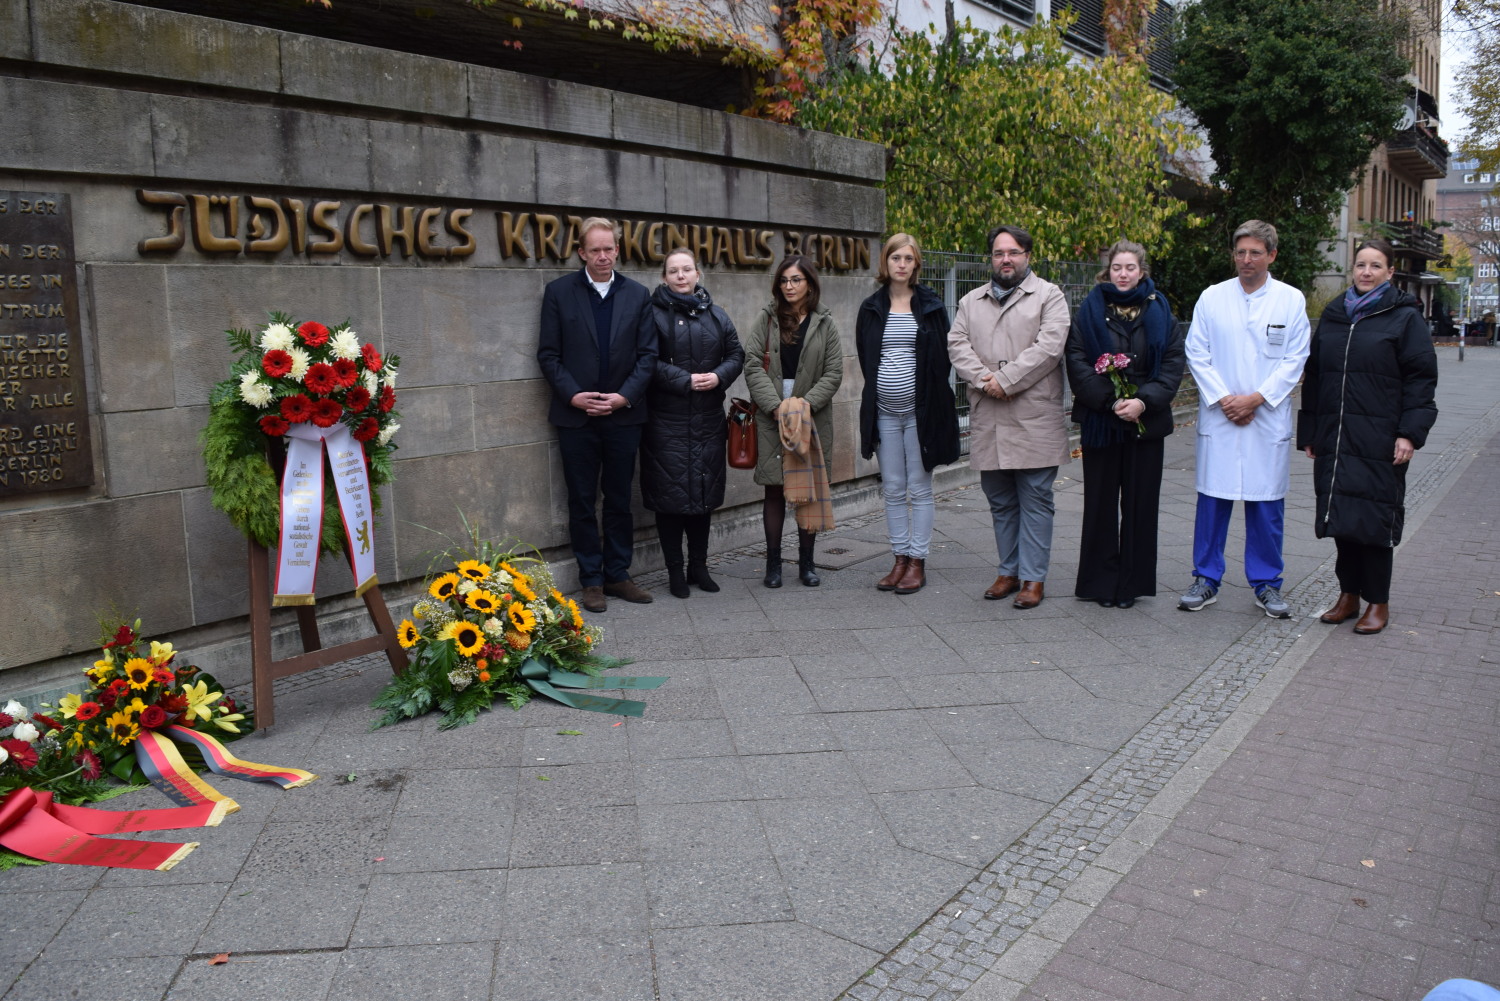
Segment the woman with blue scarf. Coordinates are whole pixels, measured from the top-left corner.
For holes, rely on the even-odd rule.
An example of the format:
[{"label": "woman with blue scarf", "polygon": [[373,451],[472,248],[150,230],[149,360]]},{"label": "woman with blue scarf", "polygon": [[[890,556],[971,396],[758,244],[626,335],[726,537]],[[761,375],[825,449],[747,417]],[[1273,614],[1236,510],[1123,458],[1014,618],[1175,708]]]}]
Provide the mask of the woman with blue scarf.
[{"label": "woman with blue scarf", "polygon": [[1338,624],[1360,613],[1361,598],[1368,604],[1353,629],[1357,634],[1378,634],[1387,624],[1394,547],[1400,542],[1404,523],[1404,490],[1407,466],[1415,450],[1422,447],[1435,420],[1436,355],[1417,299],[1390,284],[1395,272],[1393,249],[1387,241],[1378,239],[1362,242],[1356,250],[1352,287],[1326,307],[1314,334],[1304,372],[1296,442],[1315,462],[1316,536],[1333,537],[1337,550],[1336,572],[1341,592],[1337,602],[1319,618],[1326,624]]},{"label": "woman with blue scarf", "polygon": [[1138,597],[1156,595],[1157,524],[1165,438],[1173,432],[1172,404],[1185,370],[1184,343],[1168,305],[1151,280],[1144,247],[1123,239],[1109,248],[1106,267],[1096,276],[1097,283],[1074,316],[1066,351],[1067,373],[1074,400],[1072,419],[1080,424],[1084,478],[1084,505],[1076,597],[1107,607],[1131,608]]}]

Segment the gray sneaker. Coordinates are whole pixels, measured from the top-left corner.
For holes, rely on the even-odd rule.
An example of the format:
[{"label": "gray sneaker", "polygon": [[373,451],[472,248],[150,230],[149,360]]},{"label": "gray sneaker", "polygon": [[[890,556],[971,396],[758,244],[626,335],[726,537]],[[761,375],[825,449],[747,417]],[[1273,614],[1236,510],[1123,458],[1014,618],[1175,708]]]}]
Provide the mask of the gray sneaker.
[{"label": "gray sneaker", "polygon": [[1188,590],[1180,596],[1178,609],[1189,611],[1197,611],[1216,601],[1217,589],[1207,578],[1198,575]]},{"label": "gray sneaker", "polygon": [[1267,587],[1260,590],[1255,597],[1255,603],[1264,610],[1268,617],[1283,619],[1290,618],[1291,614],[1291,607],[1281,594],[1278,588]]}]

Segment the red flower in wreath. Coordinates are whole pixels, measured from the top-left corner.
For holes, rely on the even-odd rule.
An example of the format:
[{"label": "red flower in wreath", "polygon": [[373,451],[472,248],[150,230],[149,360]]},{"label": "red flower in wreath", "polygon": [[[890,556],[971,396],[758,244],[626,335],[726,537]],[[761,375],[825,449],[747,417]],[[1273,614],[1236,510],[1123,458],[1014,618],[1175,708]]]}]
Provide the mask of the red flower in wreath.
[{"label": "red flower in wreath", "polygon": [[298,327],[298,334],[309,347],[321,347],[326,343],[329,337],[329,331],[327,327],[315,321],[306,321]]},{"label": "red flower in wreath", "polygon": [[293,360],[289,353],[282,350],[275,349],[267,351],[262,360],[262,368],[267,375],[276,378],[286,377],[291,370]]},{"label": "red flower in wreath", "polygon": [[103,708],[96,702],[88,701],[80,703],[75,713],[75,718],[81,721],[86,721],[99,715]]},{"label": "red flower in wreath", "polygon": [[164,685],[172,685],[175,681],[175,673],[170,667],[157,667],[152,672],[152,678],[157,684]]},{"label": "red flower in wreath", "polygon": [[366,417],[352,434],[355,440],[361,442],[367,442],[373,439],[378,435],[380,430],[379,423],[374,417]]},{"label": "red flower in wreath", "polygon": [[11,715],[1,712],[0,713],[0,729],[1,729],[11,726],[15,723],[15,719]]},{"label": "red flower in wreath", "polygon": [[261,417],[258,423],[262,431],[269,436],[277,437],[285,435],[290,426],[288,421],[280,416],[272,414]]},{"label": "red flower in wreath", "polygon": [[94,781],[102,777],[102,763],[97,754],[90,750],[84,749],[74,756],[74,763],[80,767],[82,777],[88,781]]},{"label": "red flower in wreath", "polygon": [[162,697],[158,703],[163,710],[170,715],[175,715],[184,711],[188,707],[188,702],[185,696],[174,694],[170,694]]},{"label": "red flower in wreath", "polygon": [[305,423],[312,415],[312,403],[307,397],[301,394],[296,394],[282,399],[280,403],[281,416],[291,423]]},{"label": "red flower in wreath", "polygon": [[15,762],[21,770],[28,770],[37,764],[38,756],[31,744],[19,739],[0,740],[0,746],[8,752],[9,760]]},{"label": "red flower in wreath", "polygon": [[106,689],[100,691],[97,696],[97,701],[102,709],[108,709],[113,707],[117,700],[116,694],[110,690]]},{"label": "red flower in wreath", "polygon": [[381,391],[379,403],[379,410],[383,413],[389,413],[393,408],[396,400],[396,396],[393,388],[389,386],[384,386]]},{"label": "red flower in wreath", "polygon": [[359,349],[359,353],[365,356],[365,367],[372,372],[379,372],[385,363],[380,356],[380,352],[375,350],[375,345],[371,344],[367,344]]},{"label": "red flower in wreath", "polygon": [[168,718],[166,713],[159,705],[152,705],[145,708],[141,713],[139,720],[141,727],[148,729],[155,729],[165,724]]},{"label": "red flower in wreath", "polygon": [[110,682],[108,689],[114,696],[119,697],[124,695],[130,691],[130,684],[124,679],[117,678]]},{"label": "red flower in wreath", "polygon": [[315,426],[322,428],[328,428],[337,423],[343,412],[342,405],[333,399],[323,398],[312,404],[311,421]]},{"label": "red flower in wreath", "polygon": [[360,413],[369,407],[372,398],[368,390],[361,386],[356,386],[347,392],[344,399],[345,408],[352,413]]},{"label": "red flower in wreath", "polygon": [[319,362],[310,366],[304,378],[304,383],[308,390],[319,395],[323,395],[333,392],[340,384],[334,368],[327,363]]},{"label": "red flower in wreath", "polygon": [[354,385],[358,379],[358,367],[354,361],[349,359],[336,359],[332,364],[336,376],[341,386],[347,388]]},{"label": "red flower in wreath", "polygon": [[33,721],[44,726],[48,729],[54,731],[61,729],[61,725],[49,716],[39,713],[33,713],[32,718]]},{"label": "red flower in wreath", "polygon": [[103,649],[108,649],[123,645],[131,645],[135,640],[135,635],[132,629],[129,625],[121,625],[117,630],[112,640],[103,644]]}]

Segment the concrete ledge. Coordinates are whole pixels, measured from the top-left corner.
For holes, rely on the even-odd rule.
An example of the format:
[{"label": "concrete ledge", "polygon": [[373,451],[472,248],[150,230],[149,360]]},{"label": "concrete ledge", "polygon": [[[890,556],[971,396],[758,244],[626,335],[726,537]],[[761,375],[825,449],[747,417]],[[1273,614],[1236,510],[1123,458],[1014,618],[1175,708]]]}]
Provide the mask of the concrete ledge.
[{"label": "concrete ledge", "polygon": [[467,117],[469,111],[468,76],[462,63],[311,36],[280,33],[282,70],[280,88],[287,95],[364,106],[375,106],[454,118]]},{"label": "concrete ledge", "polygon": [[31,41],[30,10],[26,0],[0,0],[0,58],[15,59],[34,59]]}]

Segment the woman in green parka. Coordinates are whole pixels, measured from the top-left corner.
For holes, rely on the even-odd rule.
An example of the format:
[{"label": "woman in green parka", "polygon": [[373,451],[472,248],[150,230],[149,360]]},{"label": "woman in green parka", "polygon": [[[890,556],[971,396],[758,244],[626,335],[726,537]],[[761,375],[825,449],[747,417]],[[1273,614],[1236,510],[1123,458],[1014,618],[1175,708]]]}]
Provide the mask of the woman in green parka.
[{"label": "woman in green parka", "polygon": [[[781,543],[787,506],[783,492],[783,464],[777,413],[782,400],[796,396],[806,401],[813,412],[814,424],[831,480],[833,432],[831,404],[843,378],[843,357],[839,335],[830,311],[820,304],[820,286],[813,261],[803,255],[790,255],[779,264],[773,282],[773,299],[745,332],[746,383],[758,410],[758,459],[753,481],[764,486],[763,519],[767,551],[764,585],[773,589],[782,586]],[[799,580],[807,587],[821,584],[814,567],[815,533],[799,530]]]}]

